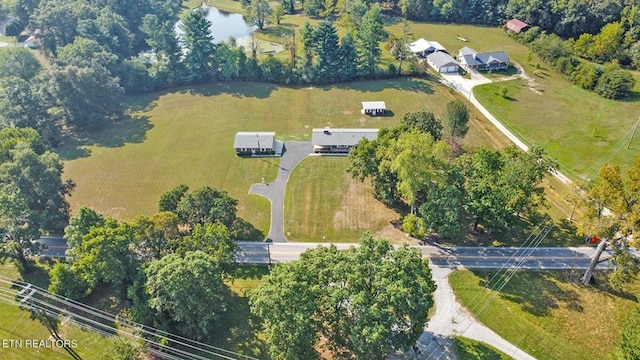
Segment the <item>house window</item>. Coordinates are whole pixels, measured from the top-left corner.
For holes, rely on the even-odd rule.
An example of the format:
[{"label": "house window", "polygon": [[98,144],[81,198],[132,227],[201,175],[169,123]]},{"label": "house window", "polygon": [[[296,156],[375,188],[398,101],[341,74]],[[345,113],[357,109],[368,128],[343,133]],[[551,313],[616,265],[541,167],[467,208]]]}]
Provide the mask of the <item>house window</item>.
[{"label": "house window", "polygon": [[341,144],[336,146],[338,147],[336,148],[349,148],[349,145],[345,145]]}]

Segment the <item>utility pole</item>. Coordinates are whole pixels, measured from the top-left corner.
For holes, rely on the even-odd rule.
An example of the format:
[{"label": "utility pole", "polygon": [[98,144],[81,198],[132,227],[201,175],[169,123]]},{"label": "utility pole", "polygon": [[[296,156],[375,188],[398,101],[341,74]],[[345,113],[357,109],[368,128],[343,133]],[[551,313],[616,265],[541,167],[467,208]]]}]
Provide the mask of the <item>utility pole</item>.
[{"label": "utility pole", "polygon": [[273,242],[273,240],[269,238],[268,238],[263,241],[267,244],[268,260],[268,264],[269,268],[271,268],[272,262],[270,252],[270,246]]}]

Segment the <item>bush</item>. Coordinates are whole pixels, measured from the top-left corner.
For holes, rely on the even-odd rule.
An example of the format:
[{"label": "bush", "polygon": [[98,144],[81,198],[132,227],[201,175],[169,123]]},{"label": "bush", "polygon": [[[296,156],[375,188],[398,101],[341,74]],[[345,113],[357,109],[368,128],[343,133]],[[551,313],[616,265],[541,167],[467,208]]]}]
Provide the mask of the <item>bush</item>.
[{"label": "bush", "polygon": [[5,34],[6,36],[17,37],[24,30],[25,26],[19,19],[15,18],[10,18],[7,22],[5,26]]},{"label": "bush", "polygon": [[50,278],[51,280],[48,289],[50,292],[75,300],[83,299],[89,292],[89,286],[85,280],[69,265],[64,263],[57,263],[52,269],[50,273]]},{"label": "bush", "polygon": [[419,239],[423,239],[426,233],[426,225],[422,219],[413,214],[409,214],[404,217],[402,225],[402,229],[407,233],[413,237]]},{"label": "bush", "polygon": [[626,71],[619,68],[605,70],[605,71],[600,78],[595,89],[596,92],[603,97],[610,99],[620,99],[629,96],[636,83],[635,80],[629,71]]}]

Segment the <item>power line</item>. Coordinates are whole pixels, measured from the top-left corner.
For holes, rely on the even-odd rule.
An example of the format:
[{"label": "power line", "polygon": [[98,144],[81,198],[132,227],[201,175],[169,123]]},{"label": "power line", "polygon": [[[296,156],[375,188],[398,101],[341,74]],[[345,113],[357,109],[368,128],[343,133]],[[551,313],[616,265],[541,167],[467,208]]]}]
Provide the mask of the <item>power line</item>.
[{"label": "power line", "polygon": [[[53,294],[43,289],[28,283],[8,279],[0,276],[0,283],[5,283],[22,288],[20,290],[0,289],[0,300],[16,305],[22,304],[15,299],[23,300],[24,296],[20,292],[26,289],[33,292],[28,304],[37,309],[42,309],[54,316],[63,316],[80,325],[88,327],[102,335],[112,336],[117,333],[134,339],[141,340],[150,345],[181,355],[178,359],[186,359],[185,355],[192,359],[207,359],[207,358],[165,345],[135,334],[140,333],[156,338],[160,337],[187,348],[225,359],[234,359],[239,358],[251,360],[258,360],[252,357],[214,346],[131,321],[120,321],[116,316],[65,297]],[[128,332],[92,319],[89,316],[115,324],[129,330]],[[149,347],[159,357],[162,353],[156,349]],[[173,354],[164,358],[171,359]],[[58,303],[59,307],[51,303]],[[35,295],[44,298],[40,299]]]}]

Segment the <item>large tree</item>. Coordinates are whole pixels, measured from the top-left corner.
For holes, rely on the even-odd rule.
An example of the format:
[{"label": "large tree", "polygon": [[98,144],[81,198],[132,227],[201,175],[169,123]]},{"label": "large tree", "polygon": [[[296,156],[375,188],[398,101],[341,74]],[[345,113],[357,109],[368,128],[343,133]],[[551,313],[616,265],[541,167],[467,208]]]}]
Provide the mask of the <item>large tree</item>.
[{"label": "large tree", "polygon": [[270,4],[268,0],[251,0],[247,10],[247,15],[250,20],[250,22],[257,26],[262,30],[266,24],[272,13],[272,9]]},{"label": "large tree", "polygon": [[182,19],[181,30],[183,31],[182,40],[186,50],[186,54],[183,61],[187,70],[187,75],[189,80],[199,82],[209,81],[214,77],[216,45],[213,42],[213,37],[211,34],[211,23],[204,15],[202,9],[195,9],[185,13]]},{"label": "large tree", "polygon": [[339,357],[365,359],[379,359],[396,350],[411,347],[422,333],[428,311],[433,304],[432,294],[435,289],[427,263],[417,250],[405,246],[396,250],[385,240],[375,240],[370,234],[364,234],[359,247],[339,252],[334,246],[326,248],[322,247],[304,252],[298,261],[276,265],[272,272],[250,296],[251,310],[263,319],[271,356],[275,359],[310,359],[319,358],[318,349],[325,348]]},{"label": "large tree", "polygon": [[458,138],[463,138],[466,134],[468,130],[469,114],[469,109],[461,100],[455,100],[447,103],[444,119],[447,129],[448,135]]},{"label": "large tree", "polygon": [[176,329],[183,335],[199,339],[207,337],[219,326],[219,319],[226,310],[226,304],[223,292],[225,288],[220,270],[216,264],[216,259],[210,255],[200,251],[188,252],[183,255],[172,254],[151,262],[145,270],[147,279],[145,288],[149,298],[149,306],[156,311],[170,319],[172,329]]},{"label": "large tree", "polygon": [[617,289],[622,288],[624,284],[635,278],[640,270],[640,265],[638,259],[631,256],[628,248],[638,244],[638,231],[640,224],[640,157],[638,157],[631,168],[626,171],[626,176],[623,175],[619,167],[606,164],[601,168],[596,179],[591,182],[584,192],[584,200],[587,211],[581,222],[581,228],[583,233],[590,236],[595,236],[601,239],[594,257],[582,280],[585,284],[589,284],[595,266],[601,261],[600,257],[607,246],[614,250],[611,259],[616,266],[616,270],[610,274],[610,282]]},{"label": "large tree", "polygon": [[357,27],[356,37],[358,46],[358,50],[360,59],[359,64],[363,73],[371,75],[376,73],[377,69],[377,64],[381,55],[380,43],[384,38],[386,34],[383,25],[381,9],[376,4],[366,12],[362,20]]},{"label": "large tree", "polygon": [[17,261],[22,270],[30,270],[27,256],[39,252],[37,241],[42,231],[50,231],[58,229],[68,220],[69,206],[65,197],[73,188],[73,181],[61,181],[62,163],[57,155],[44,149],[37,133],[32,129],[2,129],[0,133],[0,137],[2,145],[0,157],[0,236],[0,259],[10,258]]}]

